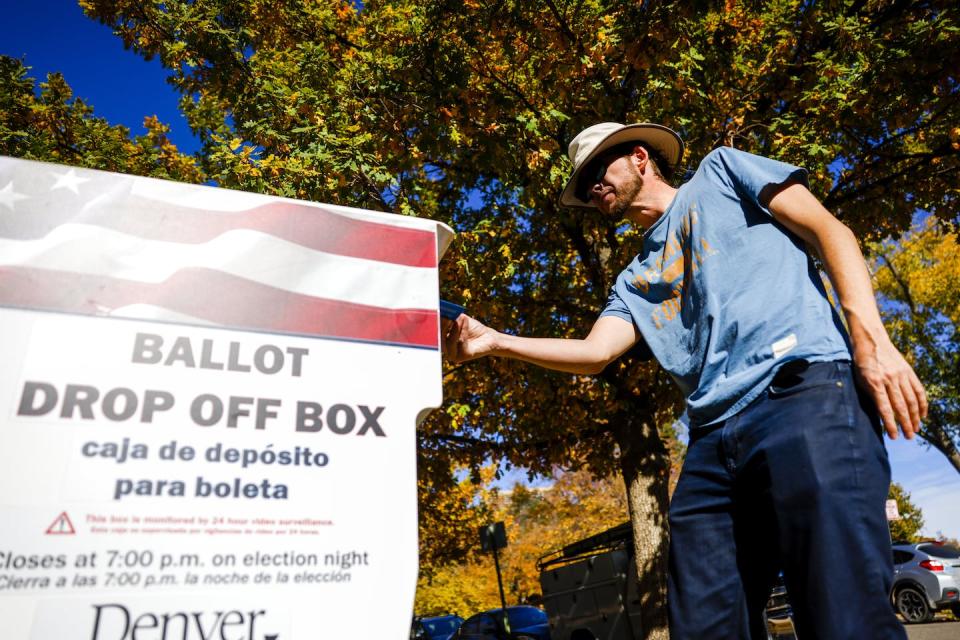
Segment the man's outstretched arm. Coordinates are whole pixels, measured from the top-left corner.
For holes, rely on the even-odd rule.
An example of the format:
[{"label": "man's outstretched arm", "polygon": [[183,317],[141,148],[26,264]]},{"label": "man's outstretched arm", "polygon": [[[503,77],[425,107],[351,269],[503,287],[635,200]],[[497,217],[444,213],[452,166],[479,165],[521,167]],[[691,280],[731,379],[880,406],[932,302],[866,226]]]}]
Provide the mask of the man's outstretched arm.
[{"label": "man's outstretched arm", "polygon": [[853,344],[853,359],[862,385],[873,397],[888,434],[894,440],[897,436],[897,422],[907,438],[911,438],[920,429],[920,420],[927,415],[927,399],[922,385],[913,370],[890,340],[878,311],[868,271],[857,241],[850,229],[838,220],[801,184],[789,183],[769,190],[770,194],[761,194],[761,200],[768,200],[768,206],[775,219],[801,238],[820,256],[841,304]]},{"label": "man's outstretched arm", "polygon": [[502,333],[492,329],[464,314],[455,321],[445,321],[443,326],[444,338],[444,352],[449,360],[463,362],[485,356],[499,356],[525,361],[550,369],[578,374],[590,374],[599,373],[611,362],[624,353],[640,339],[640,334],[634,325],[621,318],[609,316],[599,318],[586,339],[525,338]]}]

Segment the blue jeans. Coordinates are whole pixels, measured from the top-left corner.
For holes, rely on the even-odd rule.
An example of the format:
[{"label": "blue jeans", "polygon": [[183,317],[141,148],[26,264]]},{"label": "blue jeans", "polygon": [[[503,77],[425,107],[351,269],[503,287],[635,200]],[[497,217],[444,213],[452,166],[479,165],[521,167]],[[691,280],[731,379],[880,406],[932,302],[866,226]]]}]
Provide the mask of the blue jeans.
[{"label": "blue jeans", "polygon": [[890,480],[890,470],[879,421],[871,400],[857,392],[849,362],[808,363],[801,361],[785,364],[763,395],[734,417],[701,431],[693,430],[681,476],[670,506],[671,542],[669,560],[668,596],[671,640],[754,639],[767,638],[761,615],[778,573],[783,571],[798,637],[803,640],[852,639],[907,639],[891,605],[892,555],[884,507]]}]

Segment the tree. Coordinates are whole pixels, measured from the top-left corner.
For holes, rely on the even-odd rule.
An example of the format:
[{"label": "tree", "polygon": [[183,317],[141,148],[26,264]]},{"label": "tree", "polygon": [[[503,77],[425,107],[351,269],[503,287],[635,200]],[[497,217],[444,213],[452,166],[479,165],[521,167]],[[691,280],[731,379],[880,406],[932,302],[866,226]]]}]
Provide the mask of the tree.
[{"label": "tree", "polygon": [[[418,127],[420,149],[435,149],[435,163],[456,180],[468,164],[491,181],[472,184],[484,190],[488,207],[478,212],[454,211],[453,222],[476,235],[463,234],[449,280],[460,283],[484,283],[482,297],[469,285],[464,296],[494,325],[540,335],[583,335],[604,299],[613,275],[636,249],[637,237],[589,214],[561,211],[554,202],[568,168],[562,155],[566,142],[581,126],[602,120],[663,122],[684,132],[693,159],[722,143],[809,166],[813,190],[862,236],[874,236],[906,229],[914,207],[923,206],[945,218],[955,215],[958,157],[948,113],[958,113],[956,86],[942,64],[925,65],[908,53],[917,46],[931,47],[954,62],[958,59],[956,13],[946,5],[768,3],[759,11],[740,5],[694,7],[675,2],[608,6],[590,3],[471,3],[461,12],[445,2],[426,3],[434,35],[418,40],[427,86],[454,87],[434,97],[439,132]],[[650,637],[663,637],[665,615],[662,600],[665,559],[665,451],[659,431],[677,406],[655,370],[629,356],[594,380],[544,374],[523,365],[483,362],[458,369],[447,388],[455,399],[449,425],[437,425],[437,436],[470,434],[484,443],[506,435],[512,459],[535,467],[538,462],[515,452],[518,447],[552,463],[600,467],[618,458],[630,495],[646,624]],[[495,397],[502,388],[523,390],[536,410],[524,415],[502,407]],[[923,67],[904,84],[904,68]],[[536,230],[534,237],[516,238],[525,229]]]},{"label": "tree", "polygon": [[34,79],[27,77],[28,69],[21,61],[0,55],[0,154],[24,158],[196,183],[201,181],[201,174],[193,159],[181,153],[167,137],[169,128],[153,116],[144,118],[145,134],[131,139],[129,130],[121,126],[113,126],[93,115],[93,108],[73,96],[71,89],[60,74],[51,74],[37,93]]},{"label": "tree", "polygon": [[960,281],[956,278],[960,270],[960,247],[956,230],[929,217],[923,224],[897,244],[890,242],[875,244],[872,264],[876,288],[883,301],[881,308],[885,323],[894,342],[908,357],[927,390],[929,405],[929,413],[919,432],[920,438],[943,454],[960,474]]},{"label": "tree", "polygon": [[889,491],[888,498],[896,501],[900,518],[889,522],[892,541],[915,542],[920,539],[919,534],[924,525],[922,510],[911,502],[909,493],[900,485],[896,483],[891,483]]},{"label": "tree", "polygon": [[[808,166],[813,190],[862,236],[881,237],[906,230],[915,207],[946,220],[957,214],[956,179],[960,162],[955,129],[960,111],[955,73],[960,64],[957,8],[948,0],[820,3],[780,0],[765,3],[669,2],[621,3],[557,0],[376,0],[364,3],[310,3],[293,0],[194,1],[80,0],[87,13],[112,27],[129,47],[146,56],[159,56],[182,95],[182,109],[203,145],[199,160],[206,175],[223,186],[437,218],[451,223],[460,235],[443,267],[445,297],[466,302],[474,316],[524,334],[570,336],[587,331],[616,274],[638,247],[639,235],[593,213],[561,210],[555,201],[570,166],[563,153],[571,136],[584,126],[602,120],[662,122],[683,132],[691,161],[723,143]],[[628,491],[648,637],[665,638],[666,522],[669,426],[680,408],[678,394],[656,367],[631,353],[597,377],[557,375],[509,362],[487,361],[449,369],[445,382],[448,404],[421,427],[419,456],[430,473],[446,473],[458,461],[478,470],[492,456],[545,473],[557,465],[623,475]]]}]

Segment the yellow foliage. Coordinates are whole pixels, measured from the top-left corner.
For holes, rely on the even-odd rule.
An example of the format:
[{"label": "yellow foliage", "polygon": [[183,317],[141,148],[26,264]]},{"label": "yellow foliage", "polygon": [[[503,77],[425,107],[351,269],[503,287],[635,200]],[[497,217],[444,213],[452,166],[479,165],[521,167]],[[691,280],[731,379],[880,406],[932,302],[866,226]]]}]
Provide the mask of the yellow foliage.
[{"label": "yellow foliage", "polygon": [[876,265],[875,281],[879,291],[895,299],[903,298],[905,289],[914,304],[936,309],[945,316],[956,326],[960,325],[960,288],[957,283],[957,275],[960,271],[960,245],[957,232],[939,227],[932,216],[915,232],[904,238],[895,252],[885,252],[885,258]]},{"label": "yellow foliage", "polygon": [[[533,488],[519,483],[511,491],[502,493],[487,488],[484,499],[491,508],[490,521],[504,521],[507,530],[508,546],[499,552],[504,588],[508,605],[524,602],[541,591],[536,566],[537,559],[547,553],[579,539],[619,524],[628,519],[625,489],[620,478],[595,479],[587,471],[557,472],[551,487]],[[418,615],[457,613],[465,617],[475,612],[501,606],[492,554],[479,554],[479,535],[477,526],[452,533],[472,539],[475,551],[465,562],[440,567],[419,580],[415,610]]]}]

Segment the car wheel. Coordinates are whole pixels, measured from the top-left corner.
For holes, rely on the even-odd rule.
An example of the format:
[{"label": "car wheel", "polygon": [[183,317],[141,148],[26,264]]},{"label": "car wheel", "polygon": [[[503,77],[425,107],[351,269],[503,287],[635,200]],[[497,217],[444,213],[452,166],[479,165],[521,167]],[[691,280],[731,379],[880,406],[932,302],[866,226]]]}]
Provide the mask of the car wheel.
[{"label": "car wheel", "polygon": [[959,619],[960,621],[960,604],[954,604],[951,606],[951,610],[955,618]]},{"label": "car wheel", "polygon": [[897,612],[901,615],[906,623],[920,623],[930,621],[933,617],[933,613],[923,593],[912,587],[903,587],[897,593],[895,599],[895,604]]}]

